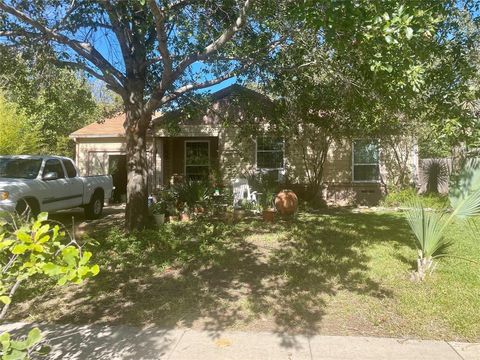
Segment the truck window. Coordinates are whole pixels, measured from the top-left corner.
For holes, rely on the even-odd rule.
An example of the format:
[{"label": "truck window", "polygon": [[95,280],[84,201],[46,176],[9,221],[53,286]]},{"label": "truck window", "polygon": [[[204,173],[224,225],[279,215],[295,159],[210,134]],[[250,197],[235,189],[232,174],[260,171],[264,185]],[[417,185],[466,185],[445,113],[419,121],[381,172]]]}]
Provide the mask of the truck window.
[{"label": "truck window", "polygon": [[67,175],[69,178],[73,178],[77,176],[77,172],[75,167],[70,160],[64,159],[62,161],[67,173]]},{"label": "truck window", "polygon": [[55,159],[51,159],[46,162],[43,172],[43,176],[50,172],[56,172],[59,179],[65,177],[63,169],[61,164],[59,160]]}]

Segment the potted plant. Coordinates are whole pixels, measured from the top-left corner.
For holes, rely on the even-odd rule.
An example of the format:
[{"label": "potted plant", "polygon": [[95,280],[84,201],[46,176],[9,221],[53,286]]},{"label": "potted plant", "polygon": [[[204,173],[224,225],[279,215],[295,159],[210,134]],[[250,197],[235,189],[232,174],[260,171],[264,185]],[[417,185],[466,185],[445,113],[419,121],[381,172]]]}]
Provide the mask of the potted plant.
[{"label": "potted plant", "polygon": [[167,212],[167,205],[165,201],[158,201],[158,202],[152,205],[152,214],[154,218],[155,222],[158,226],[163,225],[165,221],[165,215]]},{"label": "potted plant", "polygon": [[171,199],[173,200],[167,203],[167,210],[169,222],[178,222],[179,220],[179,212],[178,212],[175,199]]},{"label": "potted plant", "polygon": [[276,211],[274,206],[273,205],[273,201],[274,193],[272,192],[269,192],[262,194],[262,217],[265,222],[269,222],[273,223],[275,220],[275,215]]},{"label": "potted plant", "polygon": [[232,222],[234,218],[234,212],[235,210],[233,206],[232,205],[228,205],[225,209],[225,214],[224,214],[226,222]]},{"label": "potted plant", "polygon": [[187,204],[185,204],[182,211],[181,211],[180,215],[180,219],[182,222],[186,222],[190,221],[190,212],[189,208]]}]

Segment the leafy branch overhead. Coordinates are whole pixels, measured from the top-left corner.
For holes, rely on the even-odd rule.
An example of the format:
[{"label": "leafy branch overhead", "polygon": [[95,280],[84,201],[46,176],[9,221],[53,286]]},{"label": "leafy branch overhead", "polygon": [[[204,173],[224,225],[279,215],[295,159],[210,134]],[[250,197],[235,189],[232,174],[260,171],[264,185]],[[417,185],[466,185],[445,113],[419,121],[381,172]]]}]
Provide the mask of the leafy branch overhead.
[{"label": "leafy branch overhead", "polygon": [[98,265],[90,265],[91,252],[83,250],[81,245],[73,238],[65,242],[65,231],[60,229],[58,224],[53,225],[48,222],[47,213],[41,213],[33,223],[26,223],[17,228],[15,221],[13,230],[10,224],[3,220],[0,224],[0,256],[2,260],[1,266],[0,289],[0,301],[4,302],[4,307],[0,315],[0,319],[4,317],[13,296],[21,283],[41,274],[56,279],[59,285],[63,285],[68,282],[79,284],[86,278],[97,275],[99,271]]},{"label": "leafy branch overhead", "polygon": [[[59,224],[48,220],[48,213],[42,213],[35,219],[30,221],[14,215],[5,214],[0,223],[0,301],[4,304],[0,314],[0,319],[4,319],[11,304],[15,294],[22,284],[34,281],[43,276],[57,280],[58,285],[64,285],[68,283],[78,284],[87,278],[95,276],[99,273],[99,266],[90,264],[92,253],[84,250],[82,246],[73,238],[65,241],[66,232],[60,228]],[[29,359],[32,354],[44,354],[49,348],[43,344],[43,338],[39,328],[33,328],[24,340],[12,339],[9,333],[5,332],[0,335],[1,351],[2,359]],[[7,223],[6,219],[11,219]]]}]

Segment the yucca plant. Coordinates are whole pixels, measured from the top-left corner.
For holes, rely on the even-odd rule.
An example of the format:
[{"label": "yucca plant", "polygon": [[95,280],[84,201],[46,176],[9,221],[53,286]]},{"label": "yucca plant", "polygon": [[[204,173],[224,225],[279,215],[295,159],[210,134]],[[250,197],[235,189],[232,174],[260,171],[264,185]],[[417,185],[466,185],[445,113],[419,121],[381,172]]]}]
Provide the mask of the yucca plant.
[{"label": "yucca plant", "polygon": [[480,159],[469,159],[458,176],[451,183],[449,193],[449,198],[452,209],[450,213],[445,209],[439,212],[427,211],[423,207],[419,202],[412,204],[406,214],[407,220],[416,238],[416,243],[418,248],[417,271],[414,277],[419,280],[423,280],[427,274],[431,273],[434,269],[434,259],[443,256],[447,256],[450,240],[445,237],[445,232],[447,228],[456,218],[461,219],[465,219],[480,215]]}]

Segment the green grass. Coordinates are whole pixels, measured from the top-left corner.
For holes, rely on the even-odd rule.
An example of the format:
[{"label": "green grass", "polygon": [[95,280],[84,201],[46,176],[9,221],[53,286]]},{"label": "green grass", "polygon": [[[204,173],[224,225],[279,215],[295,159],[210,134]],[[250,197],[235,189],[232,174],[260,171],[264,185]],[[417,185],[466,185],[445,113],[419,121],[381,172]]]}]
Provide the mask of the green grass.
[{"label": "green grass", "polygon": [[[400,336],[439,339],[480,341],[480,266],[454,258],[444,258],[438,262],[436,272],[423,283],[414,283],[409,279],[416,257],[413,237],[401,213],[376,213],[354,214],[344,211],[329,212],[321,214],[301,214],[298,219],[269,225],[257,220],[237,224],[203,221],[165,225],[161,230],[150,230],[127,236],[117,228],[91,235],[100,243],[94,250],[96,260],[101,266],[101,273],[81,287],[69,287],[32,298],[27,290],[23,293],[24,303],[15,312],[13,318],[24,319],[29,313],[32,319],[80,323],[104,323],[169,326],[188,326],[216,332],[225,329],[264,330],[285,333],[317,333],[346,335]],[[455,224],[447,234],[454,242],[452,254],[480,260],[480,239],[466,235],[464,224]]]}]

